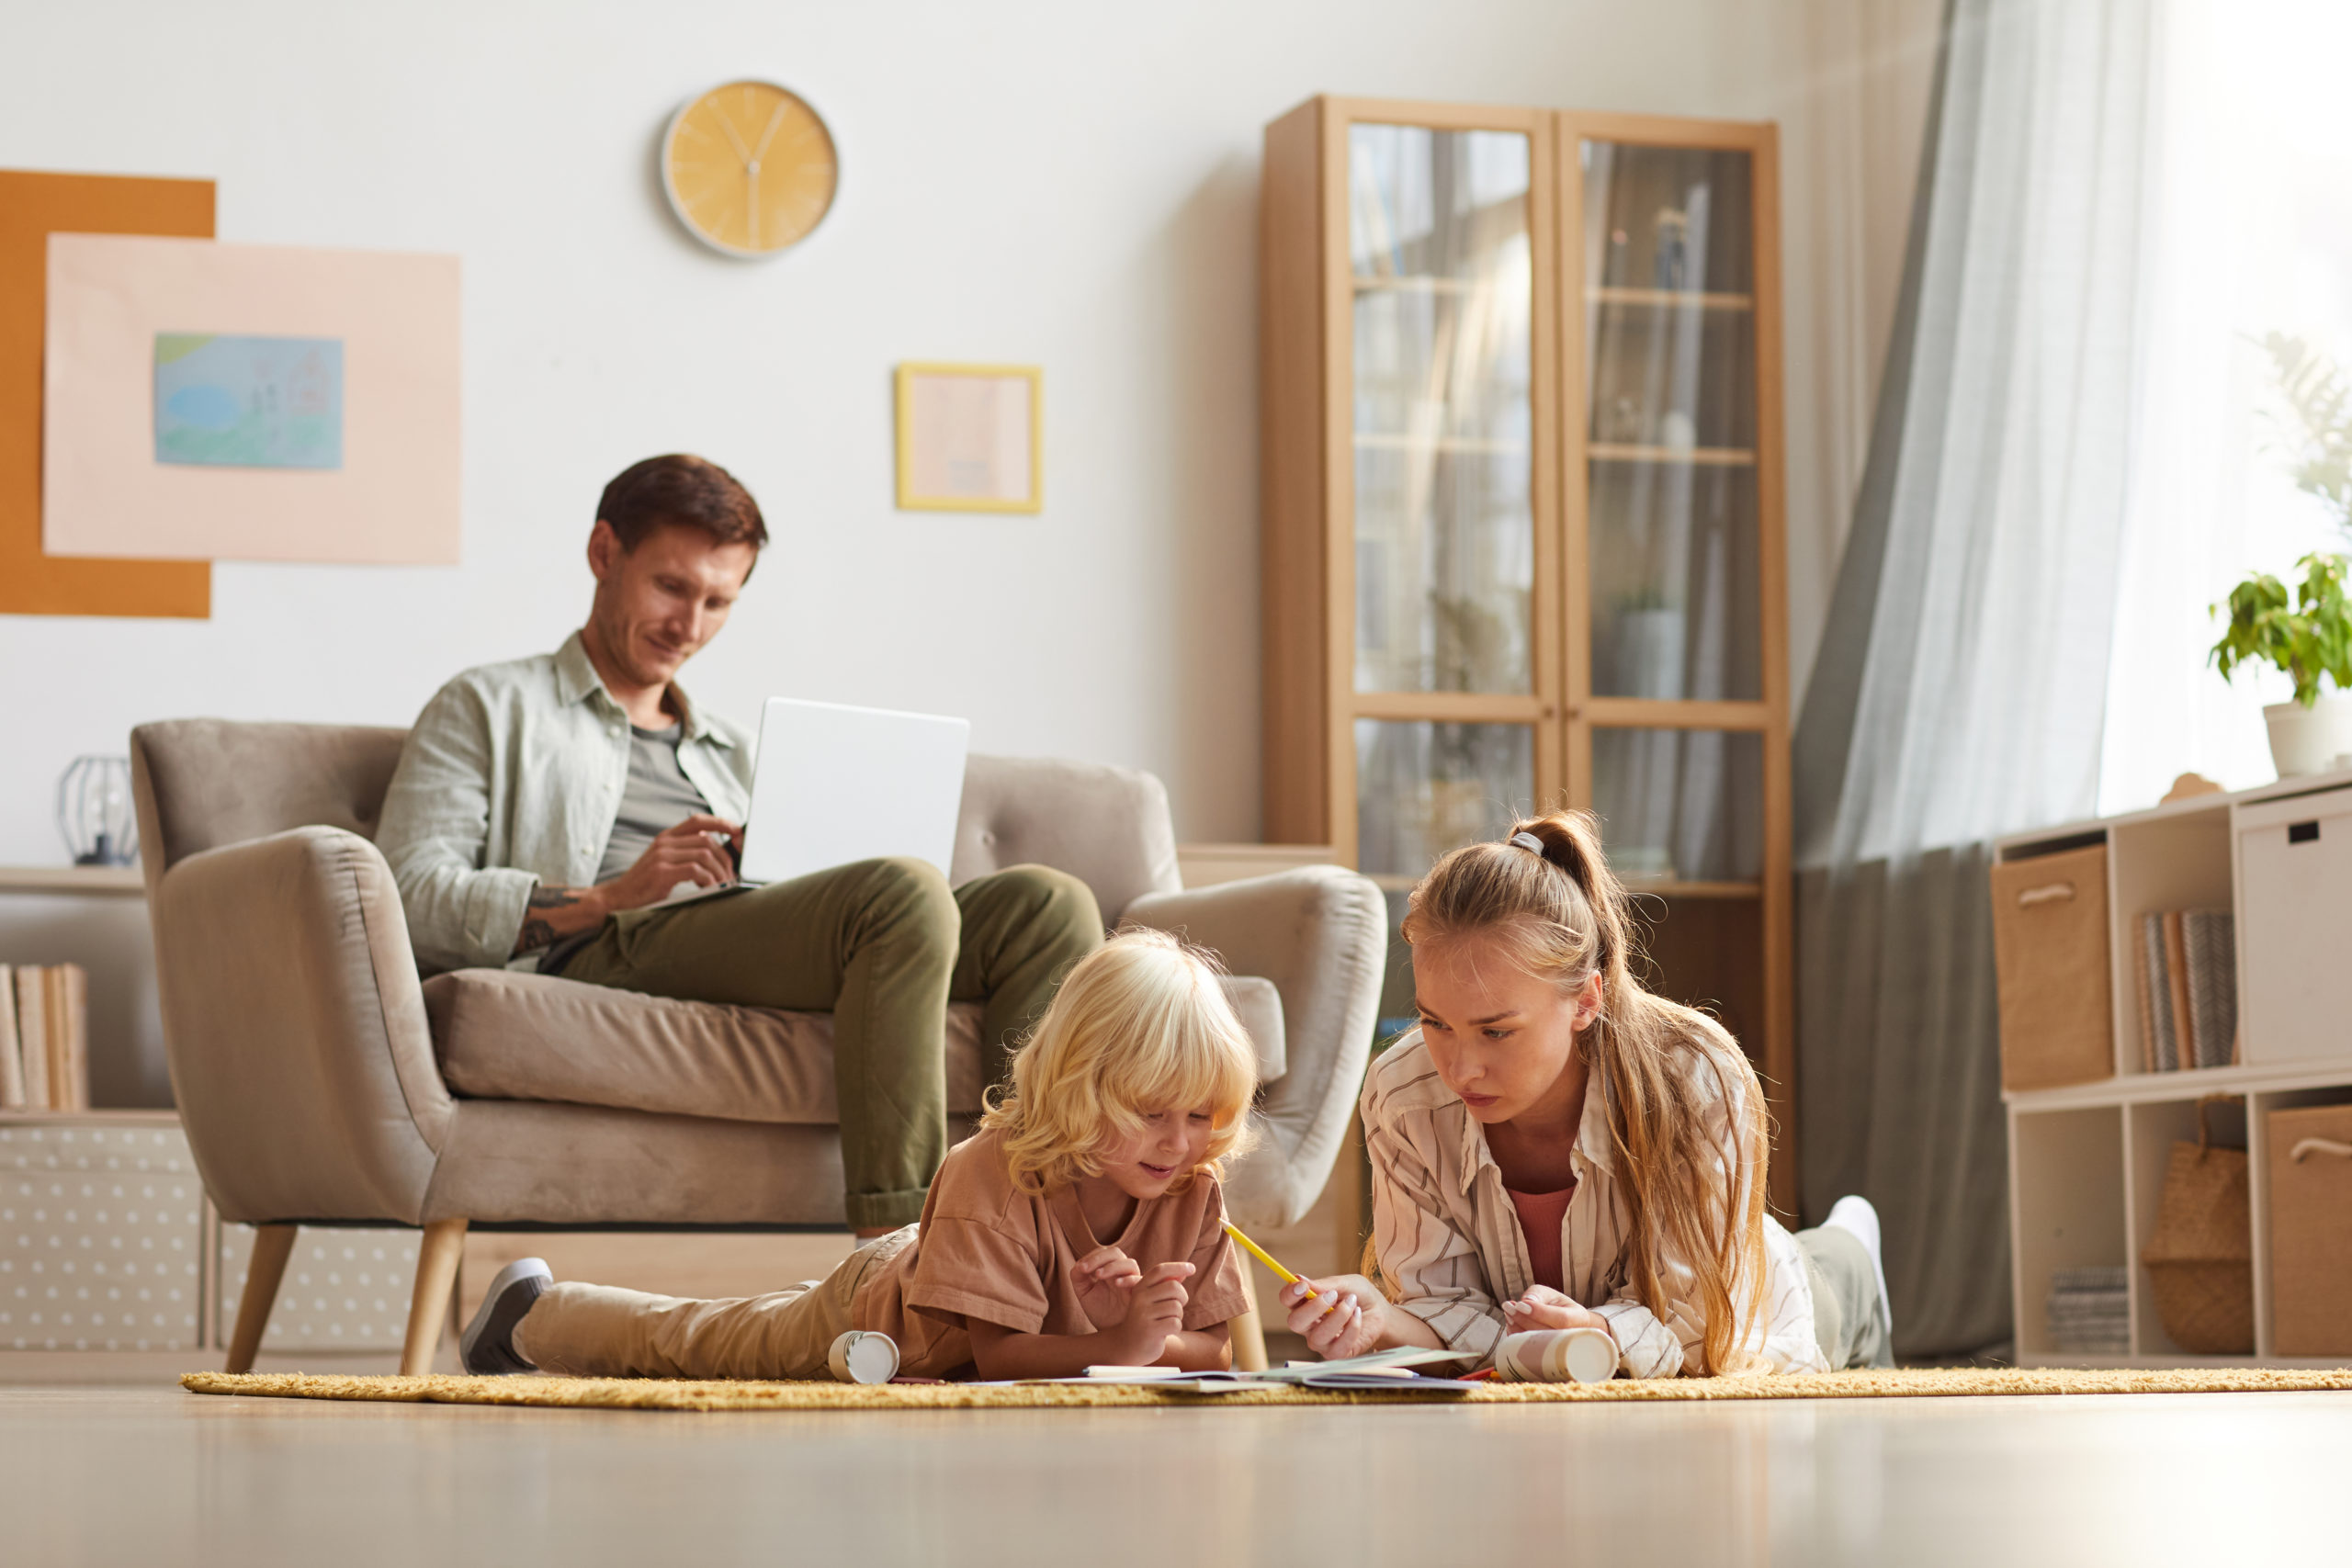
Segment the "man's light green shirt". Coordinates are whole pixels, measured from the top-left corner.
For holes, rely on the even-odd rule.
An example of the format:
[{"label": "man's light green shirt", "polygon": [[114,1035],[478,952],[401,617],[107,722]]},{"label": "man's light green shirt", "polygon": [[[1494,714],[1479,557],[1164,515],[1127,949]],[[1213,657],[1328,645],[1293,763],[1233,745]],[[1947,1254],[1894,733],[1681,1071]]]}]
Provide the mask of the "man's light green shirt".
[{"label": "man's light green shirt", "polygon": [[[469,670],[450,681],[429,702],[408,736],[387,795],[376,840],[395,875],[417,961],[427,971],[509,964],[535,886],[586,886],[594,882],[619,808],[628,770],[631,733],[627,714],[603,685],[576,632],[555,653]],[[674,685],[670,690],[684,721],[678,763],[717,815],[741,822],[748,810],[753,750],[747,731],[697,707]]]}]

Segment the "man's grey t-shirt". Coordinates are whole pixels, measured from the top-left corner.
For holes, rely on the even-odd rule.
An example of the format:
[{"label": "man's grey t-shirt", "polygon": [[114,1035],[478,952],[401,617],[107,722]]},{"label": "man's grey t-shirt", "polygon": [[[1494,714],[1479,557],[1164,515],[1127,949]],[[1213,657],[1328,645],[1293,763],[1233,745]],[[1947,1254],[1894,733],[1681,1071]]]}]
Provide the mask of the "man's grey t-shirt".
[{"label": "man's grey t-shirt", "polygon": [[[639,860],[655,837],[694,814],[710,812],[707,799],[684,774],[676,756],[684,728],[675,722],[662,730],[650,730],[631,725],[629,766],[616,818],[594,880],[601,885],[624,874]],[[556,941],[538,956],[537,970],[543,974],[560,974],[570,959],[597,936],[599,927]]]},{"label": "man's grey t-shirt", "polygon": [[632,725],[628,771],[616,818],[594,880],[600,884],[622,875],[641,857],[655,837],[695,814],[710,812],[708,802],[680,768],[677,752],[684,728],[675,721],[663,729],[650,730]]}]

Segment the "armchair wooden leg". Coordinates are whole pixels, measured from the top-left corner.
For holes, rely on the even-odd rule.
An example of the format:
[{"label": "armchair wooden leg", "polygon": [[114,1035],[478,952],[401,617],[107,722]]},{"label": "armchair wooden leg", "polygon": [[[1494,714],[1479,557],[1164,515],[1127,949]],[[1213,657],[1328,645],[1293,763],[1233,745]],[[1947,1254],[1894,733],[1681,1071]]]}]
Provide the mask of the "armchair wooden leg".
[{"label": "armchair wooden leg", "polygon": [[1269,1363],[1261,1317],[1258,1305],[1254,1274],[1245,1260],[1243,1274],[1245,1291],[1250,1305],[1242,1315],[1230,1321],[1228,1328],[1232,1348],[1232,1363],[1235,1370],[1255,1371],[1267,1370]]},{"label": "armchair wooden leg", "polygon": [[224,1370],[231,1374],[248,1372],[252,1368],[300,1228],[293,1224],[257,1226],[238,1313],[230,1340]]},{"label": "armchair wooden leg", "polygon": [[431,1371],[434,1355],[448,1315],[469,1222],[460,1218],[435,1222],[424,1226],[401,1366],[401,1375],[422,1375]]}]

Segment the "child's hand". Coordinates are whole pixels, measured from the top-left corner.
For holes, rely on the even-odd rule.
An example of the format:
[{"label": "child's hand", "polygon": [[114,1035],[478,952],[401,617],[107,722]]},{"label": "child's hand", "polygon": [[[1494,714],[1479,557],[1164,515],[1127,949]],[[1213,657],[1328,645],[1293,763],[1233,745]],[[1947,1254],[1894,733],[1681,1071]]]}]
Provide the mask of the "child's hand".
[{"label": "child's hand", "polygon": [[1325,1359],[1337,1359],[1366,1354],[1379,1346],[1387,1303],[1377,1289],[1361,1276],[1344,1276],[1319,1282],[1303,1279],[1282,1288],[1277,1299],[1288,1313],[1288,1328],[1305,1337],[1310,1349]]},{"label": "child's hand", "polygon": [[1183,1314],[1190,1295],[1182,1281],[1196,1270],[1190,1262],[1169,1262],[1157,1265],[1134,1284],[1125,1304],[1125,1313],[1116,1330],[1122,1353],[1132,1365],[1152,1365],[1166,1354],[1168,1337],[1183,1331]]},{"label": "child's hand", "polygon": [[1072,1278],[1081,1307],[1091,1323],[1099,1327],[1120,1324],[1126,1313],[1131,1292],[1143,1278],[1139,1264],[1115,1246],[1102,1245],[1088,1254],[1072,1268]]},{"label": "child's hand", "polygon": [[1560,1292],[1545,1286],[1533,1285],[1520,1298],[1503,1303],[1506,1333],[1518,1333],[1536,1330],[1589,1327],[1608,1331],[1606,1320]]}]

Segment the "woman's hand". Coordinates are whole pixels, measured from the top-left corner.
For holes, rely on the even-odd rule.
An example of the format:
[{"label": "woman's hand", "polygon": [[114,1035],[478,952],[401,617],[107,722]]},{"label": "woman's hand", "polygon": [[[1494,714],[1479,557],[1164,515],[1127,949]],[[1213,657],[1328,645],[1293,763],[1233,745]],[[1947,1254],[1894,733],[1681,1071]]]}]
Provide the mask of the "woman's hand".
[{"label": "woman's hand", "polygon": [[1072,1278],[1082,1311],[1097,1328],[1121,1324],[1126,1315],[1132,1292],[1143,1279],[1140,1265],[1115,1246],[1103,1245],[1088,1254],[1072,1269]]},{"label": "woman's hand", "polygon": [[1521,1297],[1502,1303],[1507,1334],[1548,1329],[1594,1328],[1608,1332],[1607,1320],[1555,1289],[1534,1284]]},{"label": "woman's hand", "polygon": [[1310,1349],[1324,1359],[1339,1359],[1366,1354],[1380,1347],[1391,1314],[1386,1299],[1371,1281],[1357,1274],[1316,1280],[1303,1279],[1282,1288],[1277,1299],[1287,1312],[1287,1327],[1305,1337]]}]

